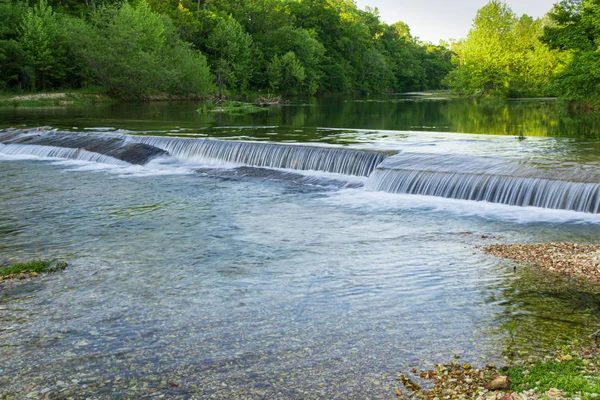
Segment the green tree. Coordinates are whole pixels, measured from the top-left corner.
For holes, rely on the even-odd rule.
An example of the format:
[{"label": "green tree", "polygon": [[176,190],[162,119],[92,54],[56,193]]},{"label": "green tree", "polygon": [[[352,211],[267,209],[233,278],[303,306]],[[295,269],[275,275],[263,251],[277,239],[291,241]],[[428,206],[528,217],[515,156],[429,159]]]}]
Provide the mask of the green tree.
[{"label": "green tree", "polygon": [[506,95],[509,89],[511,58],[510,48],[514,40],[514,32],[512,28],[516,21],[516,16],[506,4],[496,0],[492,0],[478,11],[473,23],[473,27],[469,32],[466,39],[460,42],[455,46],[456,60],[458,67],[450,76],[450,85],[457,91],[468,94],[473,94],[477,92]]},{"label": "green tree", "polygon": [[157,95],[198,97],[207,94],[212,88],[210,71],[204,56],[179,39],[176,29],[168,18],[152,11],[146,1],[139,1],[135,8],[126,2],[120,7],[106,7],[95,16],[92,26],[79,26],[80,32],[73,35],[79,38],[78,53],[85,61],[93,79],[106,88],[111,96],[126,100],[138,100]]},{"label": "green tree", "polygon": [[600,4],[594,0],[563,0],[555,5],[549,14],[550,22],[545,26],[543,39],[551,48],[571,52],[572,59],[563,71],[556,76],[555,82],[557,91],[565,98],[576,100],[596,100],[600,98],[600,41]]},{"label": "green tree", "polygon": [[23,2],[19,2],[8,0],[0,0],[0,89],[17,88],[21,87],[24,69],[27,61],[26,55],[21,43],[18,40],[18,33],[20,22],[27,11],[27,7]]},{"label": "green tree", "polygon": [[251,51],[252,39],[244,30],[240,23],[230,17],[220,19],[211,33],[208,38],[207,46],[210,50],[211,62],[216,78],[220,94],[222,93],[225,88],[238,88],[242,90],[246,90],[251,74]]},{"label": "green tree", "polygon": [[26,71],[30,79],[30,86],[35,91],[38,85],[43,89],[60,84],[61,79],[65,76],[68,70],[65,47],[64,45],[66,33],[57,16],[45,0],[41,0],[34,7],[29,9],[24,15],[19,28],[19,40],[27,58],[28,64]]},{"label": "green tree", "polygon": [[302,65],[296,57],[295,53],[291,51],[280,57],[276,56],[275,55],[267,68],[267,74],[269,78],[269,83],[272,90],[283,92],[287,94],[291,93],[295,94],[300,90],[306,77],[305,71]]},{"label": "green tree", "polygon": [[549,78],[559,70],[562,56],[559,52],[549,50],[540,40],[542,32],[542,21],[533,19],[525,14],[519,19],[506,4],[497,0],[492,0],[478,11],[471,29],[466,39],[455,44],[453,48],[457,68],[448,75],[446,82],[456,91],[465,94],[478,94],[502,96],[517,96],[542,94],[548,84]]}]

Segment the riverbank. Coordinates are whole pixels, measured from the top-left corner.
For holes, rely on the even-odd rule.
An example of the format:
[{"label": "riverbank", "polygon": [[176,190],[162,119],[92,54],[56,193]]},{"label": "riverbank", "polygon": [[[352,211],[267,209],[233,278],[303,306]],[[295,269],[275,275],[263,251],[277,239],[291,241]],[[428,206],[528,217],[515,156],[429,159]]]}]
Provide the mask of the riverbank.
[{"label": "riverbank", "polygon": [[18,95],[0,95],[0,107],[60,107],[78,105],[86,105],[102,103],[112,103],[114,100],[104,94],[84,91],[70,91],[68,92],[38,93]]},{"label": "riverbank", "polygon": [[[461,362],[458,357],[448,364],[437,364],[433,370],[425,371],[411,370],[413,378],[401,373],[398,378],[399,385],[396,390],[397,398],[437,399],[519,400],[544,399],[550,400],[569,399],[593,399],[600,396],[600,350],[595,342],[581,346],[575,345],[557,350],[540,360],[519,360],[512,365],[499,368],[490,364],[480,369]],[[417,380],[426,385],[426,390],[420,386]]]},{"label": "riverbank", "polygon": [[525,245],[517,244],[497,244],[481,247],[482,252],[495,256],[509,259],[518,263],[522,263],[553,272],[563,274],[586,278],[595,281],[600,281],[600,245],[588,245],[564,242],[552,243],[530,244]]}]

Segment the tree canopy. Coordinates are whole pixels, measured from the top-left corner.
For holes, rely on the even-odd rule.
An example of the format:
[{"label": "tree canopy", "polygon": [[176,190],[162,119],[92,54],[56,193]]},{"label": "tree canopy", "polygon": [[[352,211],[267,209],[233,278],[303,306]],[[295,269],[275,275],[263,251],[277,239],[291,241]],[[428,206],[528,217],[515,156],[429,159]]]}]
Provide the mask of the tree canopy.
[{"label": "tree canopy", "polygon": [[448,84],[457,91],[464,94],[488,94],[500,96],[524,96],[540,94],[546,90],[552,77],[561,67],[564,56],[559,52],[548,48],[541,40],[543,29],[543,20],[536,20],[526,15],[519,17],[504,2],[493,0],[478,11],[473,22],[473,26],[464,40],[457,42],[454,46],[456,69],[450,73],[447,79]]},{"label": "tree canopy", "polygon": [[377,9],[359,10],[352,0],[135,0],[128,2],[112,0],[34,0],[29,3],[19,0],[0,0],[0,90],[31,90],[69,88],[100,85],[113,96],[124,99],[142,99],[158,95],[177,96],[201,96],[217,87],[220,93],[263,90],[284,94],[330,92],[355,93],[379,93],[440,88],[442,77],[452,68],[449,49],[422,43],[411,36],[409,27],[401,22],[389,26],[381,21]]},{"label": "tree canopy", "polygon": [[597,100],[600,96],[600,2],[593,0],[563,0],[555,5],[549,14],[550,21],[545,27],[542,39],[550,48],[569,52],[572,56],[572,60],[568,64],[564,70],[557,74],[555,81],[556,90],[565,97],[571,99],[593,99]]}]

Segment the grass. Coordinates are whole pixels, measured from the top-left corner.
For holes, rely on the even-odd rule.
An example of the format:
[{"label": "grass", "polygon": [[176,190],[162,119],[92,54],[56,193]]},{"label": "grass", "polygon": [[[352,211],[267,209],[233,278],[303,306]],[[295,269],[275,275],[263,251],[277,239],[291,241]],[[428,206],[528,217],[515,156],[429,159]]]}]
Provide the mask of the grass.
[{"label": "grass", "polygon": [[68,263],[54,260],[37,260],[28,262],[18,263],[6,266],[0,267],[0,280],[18,278],[22,279],[28,276],[36,276],[43,273],[51,273],[60,271],[66,269]]},{"label": "grass", "polygon": [[[562,360],[556,359],[545,361],[536,361],[531,365],[511,368],[506,372],[512,383],[511,389],[519,392],[536,388],[536,392],[543,393],[553,388],[557,389],[569,396],[579,395],[583,398],[592,398],[591,394],[600,394],[600,376],[591,360],[578,357],[566,356]],[[600,362],[600,358],[593,361]]]},{"label": "grass", "polygon": [[20,107],[26,108],[41,107],[56,107],[86,105],[111,102],[112,100],[106,95],[99,92],[92,92],[86,89],[63,92],[37,93],[13,94],[4,93],[0,95],[0,107],[11,107],[15,108]]}]

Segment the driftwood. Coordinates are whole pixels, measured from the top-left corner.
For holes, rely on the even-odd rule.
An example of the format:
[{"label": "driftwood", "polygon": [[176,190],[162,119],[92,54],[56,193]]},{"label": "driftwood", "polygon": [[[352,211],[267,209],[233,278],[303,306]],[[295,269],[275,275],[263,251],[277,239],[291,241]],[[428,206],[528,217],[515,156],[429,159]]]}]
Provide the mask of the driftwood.
[{"label": "driftwood", "polygon": [[289,100],[284,100],[279,97],[266,98],[264,97],[259,97],[254,101],[255,105],[262,107],[269,107],[271,106],[285,104],[289,104]]}]

